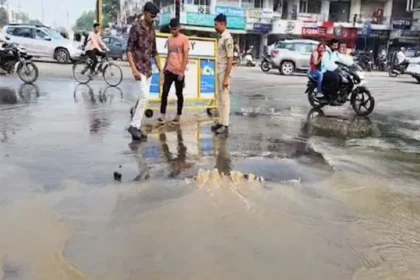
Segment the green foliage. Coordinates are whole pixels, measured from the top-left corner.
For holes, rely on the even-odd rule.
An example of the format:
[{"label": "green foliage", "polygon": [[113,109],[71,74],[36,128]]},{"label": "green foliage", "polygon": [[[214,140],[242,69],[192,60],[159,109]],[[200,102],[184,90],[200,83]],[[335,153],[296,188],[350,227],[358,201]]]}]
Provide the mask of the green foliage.
[{"label": "green foliage", "polygon": [[118,0],[103,0],[103,6],[102,10],[103,14],[103,25],[107,27],[109,23],[113,23],[117,21],[120,10],[120,1]]},{"label": "green foliage", "polygon": [[8,24],[9,23],[9,19],[7,10],[5,8],[1,7],[0,10],[0,27],[1,27]]},{"label": "green foliage", "polygon": [[92,29],[93,25],[93,24],[96,20],[96,15],[94,11],[84,11],[80,17],[76,20],[76,23],[74,27],[74,30],[81,31],[89,31]]}]

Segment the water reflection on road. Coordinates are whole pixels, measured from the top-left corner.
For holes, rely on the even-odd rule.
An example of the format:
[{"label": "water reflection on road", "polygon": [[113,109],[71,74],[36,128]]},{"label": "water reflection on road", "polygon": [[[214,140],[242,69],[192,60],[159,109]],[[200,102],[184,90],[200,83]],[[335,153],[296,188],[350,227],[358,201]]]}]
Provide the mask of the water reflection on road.
[{"label": "water reflection on road", "polygon": [[[370,119],[299,108],[262,113],[240,114],[232,118],[232,132],[229,138],[216,137],[209,132],[212,120],[189,113],[184,117],[181,127],[168,125],[158,128],[149,121],[145,128],[150,133],[147,143],[132,143],[125,129],[129,120],[129,109],[135,100],[129,88],[111,89],[50,82],[22,90],[18,85],[0,87],[0,157],[0,279],[332,279],[416,279],[420,273],[420,226],[418,136],[419,123],[405,115],[393,116],[373,115]],[[264,177],[264,182],[250,180],[251,176],[238,176],[239,172]],[[113,181],[113,172],[121,173],[121,181]],[[202,181],[196,174],[208,174],[209,178]]]}]

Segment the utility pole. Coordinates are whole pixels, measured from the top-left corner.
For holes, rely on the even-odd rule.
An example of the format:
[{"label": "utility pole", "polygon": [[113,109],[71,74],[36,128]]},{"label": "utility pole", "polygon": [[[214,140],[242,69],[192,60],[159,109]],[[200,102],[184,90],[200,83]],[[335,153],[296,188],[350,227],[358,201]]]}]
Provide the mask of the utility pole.
[{"label": "utility pole", "polygon": [[96,0],[96,22],[100,24],[102,28],[102,4],[103,6],[102,0]]},{"label": "utility pole", "polygon": [[45,21],[44,20],[44,2],[45,1],[41,0],[41,4],[42,14],[42,23],[43,25]]}]

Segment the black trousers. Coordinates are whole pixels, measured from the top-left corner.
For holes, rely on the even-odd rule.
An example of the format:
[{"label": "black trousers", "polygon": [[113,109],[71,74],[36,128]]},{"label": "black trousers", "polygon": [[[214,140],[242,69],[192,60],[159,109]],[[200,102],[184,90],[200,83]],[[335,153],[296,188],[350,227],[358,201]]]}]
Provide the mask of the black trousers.
[{"label": "black trousers", "polygon": [[165,71],[164,76],[164,80],[161,101],[161,114],[166,114],[166,110],[168,101],[168,97],[170,89],[173,83],[175,83],[176,94],[177,98],[177,115],[182,115],[183,106],[184,102],[183,92],[184,84],[185,77],[181,80],[178,79],[178,75],[168,71]]},{"label": "black trousers", "polygon": [[102,52],[97,49],[92,50],[86,51],[86,55],[92,60],[91,69],[92,73],[94,72],[98,63],[98,59],[97,56],[104,57],[105,57],[105,53]]}]

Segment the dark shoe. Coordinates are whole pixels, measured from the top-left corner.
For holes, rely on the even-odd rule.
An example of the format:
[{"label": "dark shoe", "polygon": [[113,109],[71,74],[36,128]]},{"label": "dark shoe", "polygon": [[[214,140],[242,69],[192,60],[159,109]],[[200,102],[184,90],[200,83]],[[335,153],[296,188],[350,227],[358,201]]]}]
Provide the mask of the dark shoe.
[{"label": "dark shoe", "polygon": [[222,125],[217,123],[217,124],[211,126],[211,131],[213,131],[213,132],[217,130],[221,127],[222,127]]},{"label": "dark shoe", "polygon": [[128,132],[132,135],[132,139],[135,141],[140,141],[145,140],[147,139],[147,135],[143,134],[140,129],[138,129],[132,126],[130,126],[128,130]]},{"label": "dark shoe", "polygon": [[159,118],[156,120],[157,124],[165,124],[165,120],[161,118]]},{"label": "dark shoe", "polygon": [[226,126],[221,125],[216,131],[215,129],[215,133],[220,135],[223,134],[227,134],[228,132],[228,127]]}]

